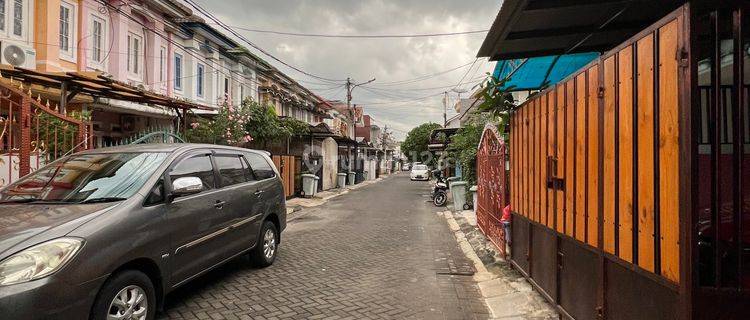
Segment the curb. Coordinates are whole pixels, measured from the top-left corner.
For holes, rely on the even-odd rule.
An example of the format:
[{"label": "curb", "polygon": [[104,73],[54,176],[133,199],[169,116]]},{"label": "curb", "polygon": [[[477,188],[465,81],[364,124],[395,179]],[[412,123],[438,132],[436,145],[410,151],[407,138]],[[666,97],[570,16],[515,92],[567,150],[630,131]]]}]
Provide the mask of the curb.
[{"label": "curb", "polygon": [[545,306],[546,302],[531,286],[525,279],[518,281],[511,281],[503,276],[490,272],[481,260],[468,240],[465,233],[461,229],[459,224],[450,210],[437,213],[445,218],[450,229],[454,234],[459,246],[468,259],[472,261],[477,271],[473,277],[482,295],[485,304],[490,313],[492,319],[519,318],[554,319],[558,317],[552,309],[550,314],[543,309],[550,309]]}]

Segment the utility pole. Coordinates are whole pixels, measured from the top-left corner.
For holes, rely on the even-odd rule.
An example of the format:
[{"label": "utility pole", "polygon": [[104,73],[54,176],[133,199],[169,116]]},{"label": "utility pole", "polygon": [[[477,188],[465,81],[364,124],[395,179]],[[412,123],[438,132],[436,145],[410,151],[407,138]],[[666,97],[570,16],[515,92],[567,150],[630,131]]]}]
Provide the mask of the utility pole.
[{"label": "utility pole", "polygon": [[[355,143],[356,143],[356,124],[355,113],[351,105],[352,96],[352,92],[356,87],[374,82],[376,79],[374,78],[366,82],[358,84],[355,84],[350,77],[347,77],[346,82],[346,86],[347,96],[346,94],[347,108],[351,121],[351,126]],[[354,160],[354,171],[356,172],[357,167],[358,163],[358,145],[355,145]],[[348,133],[345,134],[348,135]]]},{"label": "utility pole", "polygon": [[442,127],[446,128],[447,126],[447,109],[448,97],[448,93],[446,90],[444,93],[443,101],[444,111],[443,115],[444,121],[444,126]]}]

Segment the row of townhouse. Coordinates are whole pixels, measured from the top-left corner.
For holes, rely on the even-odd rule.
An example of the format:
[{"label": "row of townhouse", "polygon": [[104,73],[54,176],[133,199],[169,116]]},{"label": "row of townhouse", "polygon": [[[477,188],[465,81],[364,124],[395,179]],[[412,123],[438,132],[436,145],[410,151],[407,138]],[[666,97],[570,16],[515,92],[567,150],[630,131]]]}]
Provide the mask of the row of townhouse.
[{"label": "row of townhouse", "polygon": [[[195,113],[212,114],[227,98],[235,105],[248,98],[273,106],[280,117],[290,117],[308,123],[318,134],[310,139],[305,138],[293,149],[287,141],[286,148],[268,150],[275,154],[294,156],[301,162],[322,154],[323,139],[331,151],[324,162],[330,164],[326,174],[334,176],[342,169],[339,160],[352,161],[355,119],[343,103],[326,101],[248,50],[235,40],[216,29],[178,0],[0,0],[0,63],[48,74],[74,73],[79,74],[101,73],[128,86],[203,107]],[[186,123],[177,108],[120,100],[113,97],[100,96],[89,100],[76,99],[68,102],[58,93],[57,100],[53,94],[43,96],[51,101],[52,108],[66,114],[77,112],[90,115],[92,126],[91,140],[94,148],[120,143],[148,131],[181,131]]]},{"label": "row of townhouse", "polygon": [[[290,116],[314,125],[323,121],[328,111],[319,108],[321,99],[266,62],[252,54],[241,45],[198,17],[186,6],[175,0],[110,1],[102,0],[0,0],[0,55],[3,63],[44,72],[76,72],[101,71],[120,81],[145,90],[215,108],[228,98],[236,104],[247,97],[274,105],[279,116]],[[173,110],[111,99],[99,99],[94,103],[67,107],[91,112],[95,130],[95,145],[100,146],[150,128],[174,128],[176,116]]]}]

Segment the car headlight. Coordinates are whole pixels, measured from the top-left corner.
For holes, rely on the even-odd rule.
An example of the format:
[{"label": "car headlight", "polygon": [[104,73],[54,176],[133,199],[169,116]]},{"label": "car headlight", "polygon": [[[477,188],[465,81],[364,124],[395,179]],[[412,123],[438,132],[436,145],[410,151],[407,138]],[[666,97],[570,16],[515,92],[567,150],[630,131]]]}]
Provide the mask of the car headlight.
[{"label": "car headlight", "polygon": [[83,244],[83,240],[76,238],[58,238],[31,247],[12,255],[0,262],[0,286],[14,284],[34,280],[48,276],[58,270],[73,258]]}]

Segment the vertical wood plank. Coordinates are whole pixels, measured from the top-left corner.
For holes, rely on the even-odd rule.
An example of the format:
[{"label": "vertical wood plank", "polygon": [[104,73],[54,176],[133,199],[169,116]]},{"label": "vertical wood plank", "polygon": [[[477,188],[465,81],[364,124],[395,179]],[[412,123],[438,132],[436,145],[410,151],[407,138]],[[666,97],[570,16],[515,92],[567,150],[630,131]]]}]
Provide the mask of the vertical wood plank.
[{"label": "vertical wood plank", "polygon": [[522,170],[523,178],[521,179],[522,187],[522,201],[523,213],[524,217],[529,218],[529,202],[528,185],[529,177],[528,154],[528,120],[529,108],[527,107],[522,109],[522,117],[521,128],[523,137],[522,146]]},{"label": "vertical wood plank", "polygon": [[575,182],[574,169],[574,152],[575,140],[574,121],[575,99],[574,91],[575,81],[572,79],[566,83],[566,111],[565,122],[566,152],[565,196],[566,200],[565,208],[566,212],[565,223],[565,233],[569,236],[573,237],[574,210],[573,206],[574,200],[574,188]]},{"label": "vertical wood plank", "polygon": [[599,140],[601,136],[599,129],[599,100],[598,96],[599,86],[599,65],[593,65],[588,72],[588,108],[587,121],[588,125],[587,130],[587,168],[586,172],[587,180],[586,199],[587,243],[594,247],[598,247],[599,205],[599,159],[600,155],[599,146]]},{"label": "vertical wood plank", "polygon": [[533,99],[530,104],[531,108],[531,123],[530,127],[531,137],[530,145],[531,149],[530,158],[531,174],[530,185],[531,207],[532,220],[538,223],[538,203],[537,180],[538,171],[537,162],[538,146],[536,142],[538,137],[537,129],[538,105],[538,99]]},{"label": "vertical wood plank", "polygon": [[654,167],[654,101],[653,70],[654,58],[653,53],[654,37],[652,33],[637,42],[637,81],[638,87],[637,128],[638,132],[637,137],[638,158],[637,171],[637,180],[638,190],[637,194],[638,232],[638,265],[649,271],[654,272]]},{"label": "vertical wood plank", "polygon": [[618,256],[628,262],[633,262],[633,226],[632,221],[634,213],[633,202],[633,113],[633,76],[632,72],[633,64],[633,50],[630,46],[625,48],[618,53],[618,89],[619,95],[618,100],[618,127],[619,155],[618,185],[619,207],[617,212],[619,224],[618,237]]},{"label": "vertical wood plank", "polygon": [[586,115],[587,90],[586,75],[587,74],[583,73],[575,77],[576,83],[575,144],[575,201],[574,205],[575,227],[575,238],[581,241],[585,241],[586,227],[585,212],[586,194],[585,183],[587,175],[586,168]]},{"label": "vertical wood plank", "polygon": [[538,182],[538,191],[540,195],[540,209],[539,222],[542,224],[547,225],[547,205],[546,207],[547,195],[545,181],[547,172],[546,159],[547,141],[546,137],[547,131],[546,127],[547,125],[546,116],[547,118],[548,94],[543,94],[540,99],[540,116],[538,120],[540,136],[538,163],[540,174],[537,180]]},{"label": "vertical wood plank", "polygon": [[603,133],[604,145],[603,156],[604,156],[603,167],[603,210],[604,214],[603,229],[603,247],[604,251],[611,254],[615,254],[615,230],[616,226],[614,217],[615,211],[615,123],[615,100],[616,96],[615,71],[615,55],[604,60],[604,123]]},{"label": "vertical wood plank", "polygon": [[[545,145],[547,150],[544,164],[548,171],[550,170],[555,170],[551,166],[547,167],[548,163],[548,158],[554,157],[555,151],[555,123],[554,118],[556,98],[556,92],[553,90],[548,93],[548,99],[547,116],[545,120],[547,128],[547,142]],[[547,172],[547,175],[544,179],[544,185],[547,196],[547,225],[550,229],[555,227],[554,196],[554,189],[550,188],[547,184],[548,179],[555,176],[555,171]]]},{"label": "vertical wood plank", "polygon": [[[557,177],[565,177],[565,146],[564,142],[565,137],[564,133],[565,105],[565,89],[564,85],[558,85],[556,89],[557,100],[556,111],[556,125],[555,144],[557,160]],[[557,226],[556,230],[561,233],[565,232],[563,227],[564,223],[565,193],[563,190],[557,190],[556,193],[557,202],[556,211]]]},{"label": "vertical wood plank", "polygon": [[511,201],[510,205],[513,210],[518,211],[517,200],[518,192],[517,183],[517,179],[519,171],[517,167],[517,163],[518,153],[515,151],[518,145],[517,141],[518,133],[516,125],[517,121],[517,113],[513,113],[511,116],[511,120],[510,127],[511,125],[510,141],[511,145],[510,146],[511,174]]},{"label": "vertical wood plank", "polygon": [[659,156],[659,172],[660,234],[661,272],[664,277],[675,282],[679,282],[679,197],[679,186],[680,182],[678,165],[679,161],[679,112],[678,89],[678,69],[677,56],[679,36],[679,28],[678,19],[660,28],[659,37]]}]

